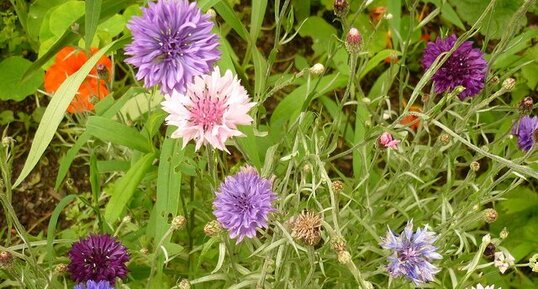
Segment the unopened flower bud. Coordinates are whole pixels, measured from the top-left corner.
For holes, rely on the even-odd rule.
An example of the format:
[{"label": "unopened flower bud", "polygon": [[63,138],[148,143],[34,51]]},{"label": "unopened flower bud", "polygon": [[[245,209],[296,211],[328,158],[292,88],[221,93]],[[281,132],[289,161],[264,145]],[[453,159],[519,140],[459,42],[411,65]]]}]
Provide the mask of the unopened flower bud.
[{"label": "unopened flower bud", "polygon": [[530,115],[533,109],[533,105],[534,105],[532,97],[526,97],[520,102],[519,107],[520,114],[525,115]]},{"label": "unopened flower bud", "polygon": [[485,243],[490,243],[491,241],[491,235],[489,234],[487,234],[482,237],[482,242]]},{"label": "unopened flower bud", "polygon": [[147,255],[149,254],[149,250],[146,248],[141,248],[139,251],[139,253],[143,255]]},{"label": "unopened flower bud", "polygon": [[59,264],[55,267],[54,271],[58,274],[63,274],[63,273],[67,272],[68,268],[69,267],[65,264]]},{"label": "unopened flower bud", "polygon": [[171,229],[174,230],[179,230],[183,228],[186,223],[186,219],[185,217],[180,215],[181,216],[177,216],[172,220],[171,225]]},{"label": "unopened flower bud", "polygon": [[206,236],[211,237],[217,236],[222,230],[222,228],[220,224],[217,220],[213,220],[209,222],[204,226],[204,232]]},{"label": "unopened flower bud", "polygon": [[447,144],[450,142],[450,136],[448,134],[444,133],[443,133],[439,136],[439,140],[441,143],[446,145]]},{"label": "unopened flower bud", "polygon": [[185,279],[182,279],[178,285],[179,289],[189,289],[191,288],[191,284],[190,284],[189,280]]},{"label": "unopened flower bud", "polygon": [[512,91],[515,86],[516,82],[515,79],[511,78],[508,78],[504,80],[502,84],[502,88],[506,90],[507,91]]},{"label": "unopened flower bud", "polygon": [[494,86],[498,84],[500,80],[498,76],[494,76],[490,79],[490,83]]},{"label": "unopened flower bud", "polygon": [[339,252],[338,253],[338,261],[342,264],[346,264],[350,263],[352,259],[351,254],[347,251],[341,251]]},{"label": "unopened flower bud", "polygon": [[509,233],[506,227],[504,227],[501,231],[499,235],[500,238],[502,239],[506,239],[508,237]]},{"label": "unopened flower bud", "polygon": [[206,13],[208,14],[206,15],[209,15],[211,20],[214,20],[215,19],[217,15],[214,9],[208,9]]},{"label": "unopened flower bud", "polygon": [[123,224],[124,223],[130,223],[132,219],[131,216],[127,215],[122,219]]},{"label": "unopened flower bud", "polygon": [[480,169],[480,163],[476,161],[474,161],[470,163],[470,169],[475,172],[479,171]]},{"label": "unopened flower bud", "polygon": [[498,216],[498,214],[496,210],[491,208],[487,208],[482,212],[483,214],[483,220],[488,223],[492,223],[495,222]]},{"label": "unopened flower bud", "polygon": [[317,63],[313,65],[309,70],[310,73],[315,76],[318,76],[324,73],[325,69],[324,65],[320,63]]},{"label": "unopened flower bud", "polygon": [[110,79],[109,78],[109,72],[107,68],[104,64],[98,64],[96,67],[97,72],[99,79],[106,80]]},{"label": "unopened flower bud", "polygon": [[342,18],[346,16],[349,10],[349,4],[347,0],[335,0],[333,4],[333,6],[334,12],[337,17]]},{"label": "unopened flower bud", "polygon": [[534,254],[529,260],[529,266],[532,270],[534,272],[538,272],[538,254]]},{"label": "unopened flower bud", "polygon": [[335,193],[339,193],[343,190],[344,186],[343,182],[339,180],[337,180],[332,182],[332,189]]},{"label": "unopened flower bud", "polygon": [[362,36],[359,31],[359,30],[353,27],[349,31],[346,38],[346,47],[347,51],[351,54],[356,54],[360,52],[362,44]]},{"label": "unopened flower bud", "polygon": [[1,252],[0,253],[0,268],[6,268],[10,266],[13,260],[13,257],[11,253],[7,251],[3,251]]}]

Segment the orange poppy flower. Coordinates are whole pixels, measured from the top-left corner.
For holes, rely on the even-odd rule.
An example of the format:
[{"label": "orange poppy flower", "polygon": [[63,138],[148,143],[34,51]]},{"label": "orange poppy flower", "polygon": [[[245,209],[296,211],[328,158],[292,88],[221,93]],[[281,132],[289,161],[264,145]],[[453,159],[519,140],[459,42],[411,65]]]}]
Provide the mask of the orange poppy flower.
[{"label": "orange poppy flower", "polygon": [[[400,123],[405,126],[407,126],[416,131],[420,125],[420,117],[413,115],[406,115],[401,119]],[[412,112],[422,112],[422,107],[418,105],[414,104],[410,107],[409,111]],[[404,102],[404,106],[408,105],[407,104],[405,100]]]},{"label": "orange poppy flower", "polygon": [[[79,88],[77,93],[70,104],[67,110],[70,113],[89,111],[94,109],[93,100],[95,98],[100,100],[109,94],[105,80],[100,78],[97,71],[97,66],[102,66],[106,68],[106,72],[102,74],[111,75],[112,60],[104,56],[99,59],[97,64],[83,82]],[[69,76],[78,71],[89,58],[84,51],[68,46],[59,51],[55,58],[54,64],[50,66],[45,75],[44,84],[45,91],[49,93],[54,93],[67,78]],[[94,54],[99,50],[96,48],[91,48],[91,54]]]}]

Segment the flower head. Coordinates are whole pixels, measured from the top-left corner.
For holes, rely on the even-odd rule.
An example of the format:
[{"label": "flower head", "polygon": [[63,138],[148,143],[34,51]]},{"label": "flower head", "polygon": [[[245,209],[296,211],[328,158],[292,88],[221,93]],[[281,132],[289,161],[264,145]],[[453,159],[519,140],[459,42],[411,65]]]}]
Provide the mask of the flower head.
[{"label": "flower head", "polygon": [[479,284],[477,284],[475,288],[474,286],[470,289],[495,289],[494,285],[489,285],[484,287],[483,285]]},{"label": "flower head", "polygon": [[169,96],[165,96],[166,100],[162,103],[163,109],[170,114],[166,119],[168,125],[178,126],[177,130],[172,133],[172,138],[183,138],[183,147],[193,138],[196,142],[196,151],[200,148],[202,144],[209,144],[218,149],[228,151],[225,146],[225,141],[230,137],[243,135],[236,126],[249,124],[254,120],[246,113],[256,104],[251,102],[245,89],[240,84],[237,78],[233,77],[231,71],[227,71],[222,77],[217,66],[211,75],[196,76],[193,82],[187,86],[187,90],[184,94],[175,91]]},{"label": "flower head", "polygon": [[508,268],[514,265],[515,258],[514,260],[514,258],[510,253],[501,251],[494,254],[495,257],[494,260],[494,266],[498,268],[501,274],[504,274]]},{"label": "flower head", "polygon": [[213,203],[214,209],[214,214],[222,227],[229,231],[231,238],[237,238],[237,243],[241,242],[245,237],[251,238],[255,237],[257,228],[267,227],[269,213],[275,210],[272,204],[276,198],[276,194],[272,190],[272,182],[260,176],[254,167],[246,166],[239,172],[232,176],[228,176],[221,185]]},{"label": "flower head", "polygon": [[425,227],[414,232],[412,221],[409,221],[401,235],[394,234],[390,229],[387,233],[386,238],[382,239],[381,246],[394,252],[388,259],[389,263],[386,268],[392,277],[404,276],[417,285],[434,280],[434,275],[440,271],[437,267],[429,262],[433,260],[442,258],[442,256],[436,252],[438,248],[433,245],[437,238],[435,233],[430,231]]},{"label": "flower head", "polygon": [[383,132],[379,137],[378,139],[378,143],[382,148],[386,148],[397,149],[397,147],[400,142],[400,140],[395,140],[391,134],[387,132]]},{"label": "flower head", "polygon": [[292,228],[291,236],[310,246],[314,246],[318,244],[321,239],[321,231],[322,219],[320,215],[314,212],[304,210],[301,214],[290,220],[291,230]]},{"label": "flower head", "polygon": [[96,282],[92,280],[90,280],[85,283],[80,283],[75,286],[74,289],[114,289],[114,287],[110,285],[108,281],[102,281]]},{"label": "flower head", "polygon": [[525,151],[529,150],[534,146],[538,139],[538,117],[522,116],[519,121],[515,123],[512,129],[512,134],[516,136],[518,140],[518,144],[521,149]]},{"label": "flower head", "polygon": [[72,260],[68,267],[72,279],[78,282],[86,282],[90,280],[96,281],[109,281],[113,286],[116,278],[124,279],[129,271],[125,264],[130,258],[125,247],[113,237],[106,235],[92,235],[73,244],[72,248],[69,252],[69,258]]},{"label": "flower head", "polygon": [[196,7],[196,1],[190,3],[186,0],[160,0],[155,3],[151,2],[148,7],[142,9],[142,15],[134,17],[130,20],[127,26],[132,31],[133,42],[125,47],[125,54],[131,56],[124,61],[138,67],[137,80],[144,80],[144,87],[150,87],[160,84],[161,92],[171,94],[173,90],[184,92],[188,83],[196,76],[210,72],[214,64],[220,58],[220,52],[217,48],[219,44],[217,35],[211,33],[213,25],[208,14],[202,14],[200,9]]},{"label": "flower head", "polygon": [[[483,89],[487,67],[487,63],[482,52],[478,49],[472,47],[473,42],[467,41],[457,48],[454,52],[438,70],[431,79],[435,82],[435,91],[438,93],[453,91],[457,86],[462,86],[466,89],[459,94],[460,99],[475,96]],[[434,42],[429,42],[424,52],[422,60],[422,65],[424,69],[428,69],[439,55],[452,49],[457,39],[456,35],[452,35],[444,39],[439,38]]]},{"label": "flower head", "polygon": [[[79,88],[77,94],[68,107],[68,112],[73,113],[93,110],[93,106],[94,99],[101,99],[109,94],[106,84],[106,78],[104,79],[99,75],[97,67],[100,67],[100,71],[105,72],[109,76],[112,65],[111,60],[103,55],[99,60],[97,65],[91,71]],[[72,74],[78,71],[87,61],[88,57],[84,51],[75,49],[74,47],[67,46],[59,51],[55,58],[55,62],[47,69],[44,80],[44,87],[46,92],[51,93],[56,92],[63,82]],[[99,49],[93,47],[90,52],[93,56]]]}]

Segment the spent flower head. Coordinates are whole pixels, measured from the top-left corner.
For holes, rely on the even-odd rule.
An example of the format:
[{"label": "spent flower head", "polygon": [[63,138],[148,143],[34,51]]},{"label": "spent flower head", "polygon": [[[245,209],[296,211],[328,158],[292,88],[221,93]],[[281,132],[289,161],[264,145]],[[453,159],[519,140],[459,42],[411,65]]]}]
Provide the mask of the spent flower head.
[{"label": "spent flower head", "polygon": [[222,227],[228,230],[232,239],[237,238],[237,243],[241,242],[245,237],[250,238],[255,237],[257,228],[264,228],[268,226],[269,213],[274,212],[273,202],[276,198],[276,194],[272,190],[272,182],[260,176],[254,167],[247,166],[242,168],[240,172],[232,176],[227,177],[220,187],[213,202],[214,214]]},{"label": "spent flower head", "polygon": [[124,279],[127,275],[128,271],[126,263],[130,259],[126,248],[112,236],[108,235],[92,235],[73,244],[71,249],[68,254],[71,261],[68,267],[71,277],[74,281],[83,283],[91,280],[96,281],[107,281],[114,285],[116,278]]},{"label": "spent flower head", "polygon": [[248,125],[254,120],[248,115],[248,111],[255,105],[250,99],[245,89],[229,70],[222,77],[217,66],[212,74],[195,77],[193,82],[188,85],[185,94],[175,91],[170,95],[165,95],[165,101],[161,102],[164,110],[169,113],[166,119],[168,125],[177,126],[176,130],[172,133],[171,138],[183,138],[183,148],[191,139],[196,141],[196,151],[204,144],[208,144],[215,148],[229,152],[224,144],[228,138],[245,135],[238,129],[238,125]]},{"label": "spent flower head", "polygon": [[169,95],[174,91],[185,92],[187,84],[191,82],[193,77],[207,73],[211,71],[215,63],[220,57],[218,36],[211,32],[214,25],[210,20],[210,15],[202,13],[195,1],[191,3],[186,0],[159,0],[155,2],[150,2],[147,8],[142,8],[142,15],[133,17],[126,26],[131,30],[133,42],[125,47],[125,54],[130,56],[124,61],[137,67],[138,71],[135,77],[139,80],[144,80],[144,87],[159,85],[162,92]]},{"label": "spent flower head", "polygon": [[[463,99],[477,95],[484,87],[487,68],[487,63],[482,52],[478,49],[473,47],[473,42],[467,41],[460,45],[454,52],[443,64],[431,78],[435,83],[435,90],[437,93],[450,92],[459,86],[463,86],[465,90],[459,94],[459,99]],[[456,34],[443,39],[439,37],[435,42],[429,42],[424,52],[422,59],[422,65],[424,69],[428,69],[434,62],[437,57],[453,48],[457,40]]]},{"label": "spent flower head", "polygon": [[314,246],[318,244],[321,239],[321,227],[322,219],[320,214],[310,211],[305,210],[300,214],[291,220],[290,224],[292,229],[291,236],[296,239],[310,246]]},{"label": "spent flower head", "polygon": [[441,270],[430,262],[434,260],[443,258],[437,251],[437,247],[433,245],[437,238],[436,234],[428,230],[426,225],[423,229],[418,228],[416,232],[413,232],[413,224],[410,220],[402,233],[399,236],[389,229],[385,238],[382,239],[381,246],[385,249],[392,250],[392,255],[388,257],[389,263],[386,268],[392,277],[405,277],[417,285],[435,280],[433,276]]}]

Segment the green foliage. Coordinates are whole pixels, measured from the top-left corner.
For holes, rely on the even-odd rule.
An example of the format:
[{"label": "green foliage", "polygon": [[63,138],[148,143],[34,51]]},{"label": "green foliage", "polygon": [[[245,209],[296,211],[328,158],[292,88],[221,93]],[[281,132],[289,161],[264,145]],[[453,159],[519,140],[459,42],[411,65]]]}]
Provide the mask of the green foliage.
[{"label": "green foliage", "polygon": [[42,70],[32,76],[30,79],[23,81],[23,76],[25,72],[32,64],[31,62],[21,57],[15,56],[11,57],[7,58],[0,62],[0,79],[3,79],[0,83],[0,100],[11,100],[22,101],[26,96],[35,92],[38,87],[42,84],[44,74]]}]

